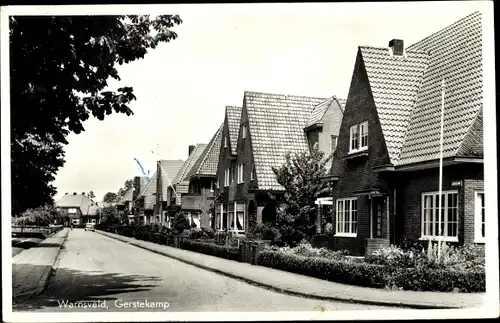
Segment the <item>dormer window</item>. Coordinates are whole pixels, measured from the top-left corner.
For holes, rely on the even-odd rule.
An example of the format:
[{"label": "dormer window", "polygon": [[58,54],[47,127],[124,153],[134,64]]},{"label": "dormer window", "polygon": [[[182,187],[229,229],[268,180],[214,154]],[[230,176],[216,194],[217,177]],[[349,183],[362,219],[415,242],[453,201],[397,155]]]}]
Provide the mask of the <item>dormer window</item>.
[{"label": "dormer window", "polygon": [[351,126],[350,131],[350,147],[349,152],[351,153],[360,151],[368,149],[368,123],[366,120],[365,122]]},{"label": "dormer window", "polygon": [[245,124],[243,125],[242,126],[242,139],[245,139],[247,136],[247,125]]}]

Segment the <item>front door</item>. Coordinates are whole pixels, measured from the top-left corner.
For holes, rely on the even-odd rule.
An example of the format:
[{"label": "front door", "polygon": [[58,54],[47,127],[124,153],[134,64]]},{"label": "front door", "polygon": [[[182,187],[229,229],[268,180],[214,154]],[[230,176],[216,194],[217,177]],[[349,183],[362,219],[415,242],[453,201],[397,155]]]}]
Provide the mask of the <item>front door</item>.
[{"label": "front door", "polygon": [[371,215],[372,213],[371,230],[372,230],[371,235],[374,238],[382,238],[383,236],[383,227],[382,223],[383,219],[383,214],[385,202],[385,199],[382,197],[372,197],[372,210]]}]

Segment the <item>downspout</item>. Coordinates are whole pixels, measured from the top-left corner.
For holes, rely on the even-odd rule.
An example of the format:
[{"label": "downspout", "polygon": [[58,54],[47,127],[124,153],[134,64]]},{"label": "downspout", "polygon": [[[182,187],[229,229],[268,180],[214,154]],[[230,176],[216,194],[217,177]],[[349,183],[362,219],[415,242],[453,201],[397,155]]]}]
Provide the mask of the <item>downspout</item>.
[{"label": "downspout", "polygon": [[369,206],[369,219],[370,235],[370,239],[373,239],[373,216],[372,212],[373,206],[373,202],[371,194],[369,194],[368,197],[370,201]]}]

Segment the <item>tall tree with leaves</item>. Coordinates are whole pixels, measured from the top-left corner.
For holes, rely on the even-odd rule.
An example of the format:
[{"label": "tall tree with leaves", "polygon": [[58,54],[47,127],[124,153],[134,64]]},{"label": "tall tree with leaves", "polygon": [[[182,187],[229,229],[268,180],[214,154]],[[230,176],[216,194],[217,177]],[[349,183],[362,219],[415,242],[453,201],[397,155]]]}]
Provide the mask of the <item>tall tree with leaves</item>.
[{"label": "tall tree with leaves", "polygon": [[132,188],[134,183],[133,180],[130,179],[125,181],[123,187],[119,189],[118,194],[117,192],[117,197],[118,199],[124,196],[127,191],[131,188]]},{"label": "tall tree with leaves", "polygon": [[108,192],[104,195],[103,200],[103,202],[108,203],[112,203],[117,201],[118,197],[116,193],[112,192]]},{"label": "tall tree with leaves", "polygon": [[66,137],[72,132],[77,134],[84,131],[83,122],[92,116],[102,120],[111,113],[134,114],[128,105],[135,98],[132,87],[124,86],[115,91],[106,89],[109,78],[120,80],[116,66],[145,57],[149,49],[154,49],[159,43],[174,40],[178,36],[171,28],[183,22],[178,15],[161,15],[154,18],[147,16],[90,16],[56,17],[44,16],[38,17],[20,16],[10,17],[11,143],[12,213],[17,214],[27,209],[54,202],[52,198],[56,192],[52,182],[58,169],[64,165],[64,146],[67,142]]},{"label": "tall tree with leaves", "polygon": [[318,207],[315,203],[316,198],[323,194],[331,192],[331,188],[329,182],[322,180],[328,174],[325,166],[332,157],[324,158],[324,153],[315,146],[310,152],[304,152],[297,154],[286,153],[286,162],[279,168],[274,167],[273,170],[276,176],[278,183],[284,187],[285,191],[284,198],[284,202],[278,213],[277,222],[280,227],[288,226],[309,236],[314,230]]}]

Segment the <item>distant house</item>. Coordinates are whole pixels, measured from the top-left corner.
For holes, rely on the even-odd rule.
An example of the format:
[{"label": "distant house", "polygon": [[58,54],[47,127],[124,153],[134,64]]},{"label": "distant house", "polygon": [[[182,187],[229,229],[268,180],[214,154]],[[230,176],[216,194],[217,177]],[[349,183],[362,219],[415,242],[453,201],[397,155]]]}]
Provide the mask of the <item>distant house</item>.
[{"label": "distant house", "polygon": [[181,201],[181,209],[196,227],[211,227],[213,216],[211,210],[214,200],[214,193],[216,185],[216,175],[222,135],[222,124],[201,153],[187,174],[185,180],[189,180],[189,187],[187,193],[182,194]]},{"label": "distant house", "polygon": [[156,195],[157,175],[156,171],[151,177],[147,179],[147,183],[143,186],[139,194],[134,202],[137,210],[137,214],[139,218],[139,223],[148,224],[156,223],[160,223],[160,216],[156,214],[155,210],[156,202]]},{"label": "distant house", "polygon": [[139,217],[139,205],[136,205],[135,201],[139,196],[139,194],[148,182],[148,178],[144,176],[137,176],[133,178],[133,185],[130,189],[126,191],[122,198],[116,203],[118,214],[121,215],[127,215],[129,223],[140,223],[139,219],[145,220]]},{"label": "distant house", "polygon": [[160,219],[160,224],[167,224],[169,210],[174,203],[175,205],[175,200],[172,204],[172,197],[174,197],[172,187],[173,189],[173,182],[179,172],[184,164],[184,160],[160,160],[157,164],[157,173],[156,180],[157,178],[156,191],[156,207],[155,205],[156,214]]},{"label": "distant house", "polygon": [[98,223],[99,208],[95,202],[87,195],[85,193],[77,194],[76,192],[72,194],[67,193],[58,200],[56,202],[56,207],[61,211],[62,215],[69,218],[72,224],[78,226],[83,225],[86,223]]},{"label": "distant house", "polygon": [[322,98],[251,92],[245,92],[242,108],[227,107],[223,130],[217,177],[219,185],[216,203],[216,214],[215,229],[246,233],[250,223],[250,214],[257,223],[276,220],[276,203],[270,196],[283,197],[284,189],[277,181],[272,168],[281,166],[285,161],[285,156],[287,152],[297,153],[309,151],[315,144],[328,155],[335,149],[336,138],[342,117],[342,101],[335,97]]},{"label": "distant house", "polygon": [[[386,48],[359,46],[331,172],[334,187],[333,196],[333,225],[334,235],[332,245],[335,249],[348,249],[353,254],[363,255],[385,246],[402,242],[404,238],[412,240],[437,240],[440,235],[444,241],[461,244],[484,243],[485,234],[483,143],[482,58],[481,13],[474,13],[414,44],[405,48],[403,40],[393,39]],[[440,121],[443,99],[442,84],[445,80],[444,94],[443,185],[441,203],[439,197]]]}]

